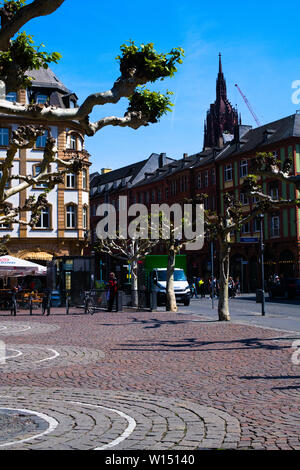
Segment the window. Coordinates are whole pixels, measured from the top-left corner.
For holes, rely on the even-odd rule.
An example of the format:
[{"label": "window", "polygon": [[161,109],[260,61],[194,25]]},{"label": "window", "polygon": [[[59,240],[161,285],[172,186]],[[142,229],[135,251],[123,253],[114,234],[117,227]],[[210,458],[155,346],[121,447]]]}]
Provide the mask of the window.
[{"label": "window", "polygon": [[240,163],[240,177],[246,177],[248,174],[248,160],[241,160]]},{"label": "window", "polygon": [[157,197],[158,201],[161,201],[162,197],[161,189],[158,189],[157,192]]},{"label": "window", "polygon": [[[10,180],[6,181],[5,186],[5,188],[9,188],[10,186],[10,181],[8,181]],[[2,178],[3,173],[1,170],[0,173],[0,181]]]},{"label": "window", "polygon": [[165,191],[165,199],[168,200],[169,194],[169,188],[170,187],[166,186]]},{"label": "window", "polygon": [[84,230],[85,229],[87,229],[88,223],[88,211],[87,207],[83,207],[83,222],[82,222]]},{"label": "window", "polygon": [[82,175],[82,187],[85,191],[87,188],[87,171],[85,170],[83,170]]},{"label": "window", "polygon": [[271,184],[270,187],[269,193],[273,200],[278,200],[279,198],[279,189],[278,184]]},{"label": "window", "polygon": [[44,104],[49,100],[49,96],[48,95],[38,94],[36,98],[36,103],[39,104]]},{"label": "window", "polygon": [[6,96],[6,100],[12,102],[16,102],[17,100],[17,93],[15,92],[9,92]]},{"label": "window", "polygon": [[[34,165],[33,168],[33,175],[34,177],[38,176],[41,172],[41,166],[39,165]],[[38,183],[33,187],[38,188],[45,188],[47,187],[47,183]]]},{"label": "window", "polygon": [[77,149],[77,141],[76,136],[72,134],[70,137],[70,143],[69,148],[75,150]]},{"label": "window", "polygon": [[211,172],[211,183],[212,185],[216,184],[216,176],[215,169],[212,169]]},{"label": "window", "polygon": [[260,225],[261,223],[260,218],[255,218],[253,222],[253,228],[254,232],[260,232]]},{"label": "window", "polygon": [[250,222],[248,222],[242,226],[242,230],[241,230],[243,234],[248,233],[250,233]]},{"label": "window", "polygon": [[224,171],[224,178],[225,182],[233,180],[232,179],[232,164],[229,164],[225,166]]},{"label": "window", "polygon": [[278,215],[274,216],[272,216],[271,221],[271,237],[279,237],[280,235],[280,219]]},{"label": "window", "polygon": [[66,209],[66,228],[69,229],[74,229],[76,226],[76,209],[74,205],[68,205]]},{"label": "window", "polygon": [[0,146],[8,146],[9,144],[9,129],[7,128],[0,128]]},{"label": "window", "polygon": [[240,195],[240,202],[244,205],[248,205],[249,203],[249,199],[246,193],[241,192]]},{"label": "window", "polygon": [[76,181],[75,174],[73,173],[67,173],[66,176],[66,187],[70,189],[75,188],[75,179]]},{"label": "window", "polygon": [[198,173],[197,178],[197,189],[201,189],[202,185],[202,180],[201,173]]},{"label": "window", "polygon": [[206,170],[204,174],[204,186],[207,187],[208,187],[209,183],[209,178],[208,180],[209,174],[208,170]]},{"label": "window", "polygon": [[155,190],[153,189],[151,193],[151,202],[154,203],[155,201]]},{"label": "window", "polygon": [[50,228],[50,210],[49,205],[41,210],[41,213],[40,218],[37,224],[36,223],[36,228],[46,229]]},{"label": "window", "polygon": [[45,148],[48,137],[48,131],[44,131],[46,132],[41,136],[38,137],[36,141],[36,148]]}]

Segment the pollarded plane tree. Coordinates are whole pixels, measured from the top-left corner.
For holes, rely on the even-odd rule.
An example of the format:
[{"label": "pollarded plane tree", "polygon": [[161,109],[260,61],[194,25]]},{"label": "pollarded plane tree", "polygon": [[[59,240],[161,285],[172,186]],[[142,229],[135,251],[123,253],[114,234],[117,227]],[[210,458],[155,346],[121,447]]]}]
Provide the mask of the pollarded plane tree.
[{"label": "pollarded plane tree", "polygon": [[[19,149],[32,148],[37,138],[45,133],[45,123],[49,126],[53,123],[57,124],[61,122],[71,126],[72,122],[79,123],[85,135],[92,136],[106,126],[128,127],[135,130],[142,126],[147,126],[151,123],[157,123],[164,114],[171,110],[170,92],[163,93],[151,91],[144,87],[147,83],[172,77],[177,70],[176,66],[182,62],[183,50],[176,47],[166,54],[156,52],[152,43],[137,46],[132,40],[121,46],[121,52],[117,59],[120,65],[120,75],[109,90],[94,93],[85,98],[80,106],[68,110],[48,104],[23,104],[4,100],[7,93],[30,87],[33,80],[30,76],[30,71],[48,67],[50,63],[57,63],[62,56],[57,52],[49,53],[42,50],[43,45],[35,46],[32,36],[27,35],[22,29],[31,19],[51,14],[63,4],[65,0],[35,0],[29,3],[25,0],[3,0],[0,12],[1,21],[0,38],[0,113],[7,116],[19,117],[25,122],[30,121],[30,126],[22,125],[11,136],[6,158],[1,163],[0,204],[0,224],[17,223],[33,225],[38,221],[38,216],[47,200],[47,192],[62,180],[63,174],[69,171],[78,172],[82,167],[82,161],[75,159],[66,161],[58,159],[55,141],[47,127],[48,137],[41,165],[41,170],[37,176],[29,175],[10,176],[10,170],[14,157]],[[8,200],[11,196],[36,184],[45,184],[47,189],[37,202],[33,197],[27,200],[24,207],[11,209]],[[110,103],[117,104],[123,98],[128,98],[128,108],[123,116],[107,116],[95,122],[90,121],[90,115],[96,107]],[[29,221],[20,219],[20,214],[25,211],[29,211],[33,214]],[[8,183],[14,178],[19,179],[19,184],[13,188],[7,189]],[[59,164],[60,171],[49,172],[50,163]]]}]

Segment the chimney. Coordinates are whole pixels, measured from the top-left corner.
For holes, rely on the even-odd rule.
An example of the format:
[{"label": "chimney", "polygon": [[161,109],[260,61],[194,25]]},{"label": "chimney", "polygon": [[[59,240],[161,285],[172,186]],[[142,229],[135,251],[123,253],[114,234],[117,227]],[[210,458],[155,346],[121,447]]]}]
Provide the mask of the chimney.
[{"label": "chimney", "polygon": [[188,157],[188,154],[186,153],[183,154],[183,158],[185,161]]},{"label": "chimney", "polygon": [[112,169],[108,168],[102,168],[101,171],[102,176],[103,175],[108,173],[112,171]]},{"label": "chimney", "polygon": [[161,153],[159,156],[158,162],[159,168],[163,167],[166,163],[166,153]]}]

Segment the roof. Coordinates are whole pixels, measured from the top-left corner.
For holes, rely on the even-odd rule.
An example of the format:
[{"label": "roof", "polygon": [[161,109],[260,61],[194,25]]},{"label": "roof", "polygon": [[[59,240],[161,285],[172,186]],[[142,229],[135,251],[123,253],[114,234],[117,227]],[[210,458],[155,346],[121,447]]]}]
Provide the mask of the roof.
[{"label": "roof", "polygon": [[263,150],[263,148],[292,137],[300,137],[300,114],[294,114],[289,116],[256,128],[248,130],[242,137],[239,143],[234,140],[223,150],[219,154],[216,158],[217,161],[243,153],[260,150]]},{"label": "roof", "polygon": [[144,179],[133,186],[134,188],[148,184],[155,183],[162,180],[166,179],[168,176],[172,176],[177,173],[181,172],[187,169],[190,169],[202,166],[214,161],[215,155],[212,149],[209,149],[204,151],[184,158],[179,160],[176,160],[158,169],[152,173],[148,173]]},{"label": "roof", "polygon": [[38,70],[31,70],[26,72],[28,76],[33,78],[32,87],[41,87],[57,89],[64,92],[68,94],[73,94],[59,79],[50,68],[45,69],[41,68]]},{"label": "roof", "polygon": [[108,173],[102,174],[94,177],[91,183],[92,187],[99,186],[97,185],[102,185],[118,180],[125,178],[130,178],[130,180],[134,179],[134,178],[146,163],[147,159],[112,171]]}]

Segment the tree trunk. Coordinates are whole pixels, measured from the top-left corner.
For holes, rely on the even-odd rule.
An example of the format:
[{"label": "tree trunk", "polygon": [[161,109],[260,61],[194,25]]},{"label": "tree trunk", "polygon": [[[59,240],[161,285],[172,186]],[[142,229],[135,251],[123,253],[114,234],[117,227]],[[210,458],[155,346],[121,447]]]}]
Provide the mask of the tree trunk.
[{"label": "tree trunk", "polygon": [[138,307],[138,275],[137,270],[138,266],[137,265],[137,261],[133,261],[131,264],[131,294],[132,306],[134,307]]},{"label": "tree trunk", "polygon": [[218,309],[219,321],[230,321],[230,317],[228,299],[229,270],[229,262],[230,248],[229,244],[223,241],[220,241],[220,274],[219,283],[220,281]]},{"label": "tree trunk", "polygon": [[166,311],[177,312],[176,295],[175,297],[174,286],[174,279],[175,261],[176,257],[174,248],[172,246],[170,249],[169,247],[168,262],[167,272],[166,293]]}]

